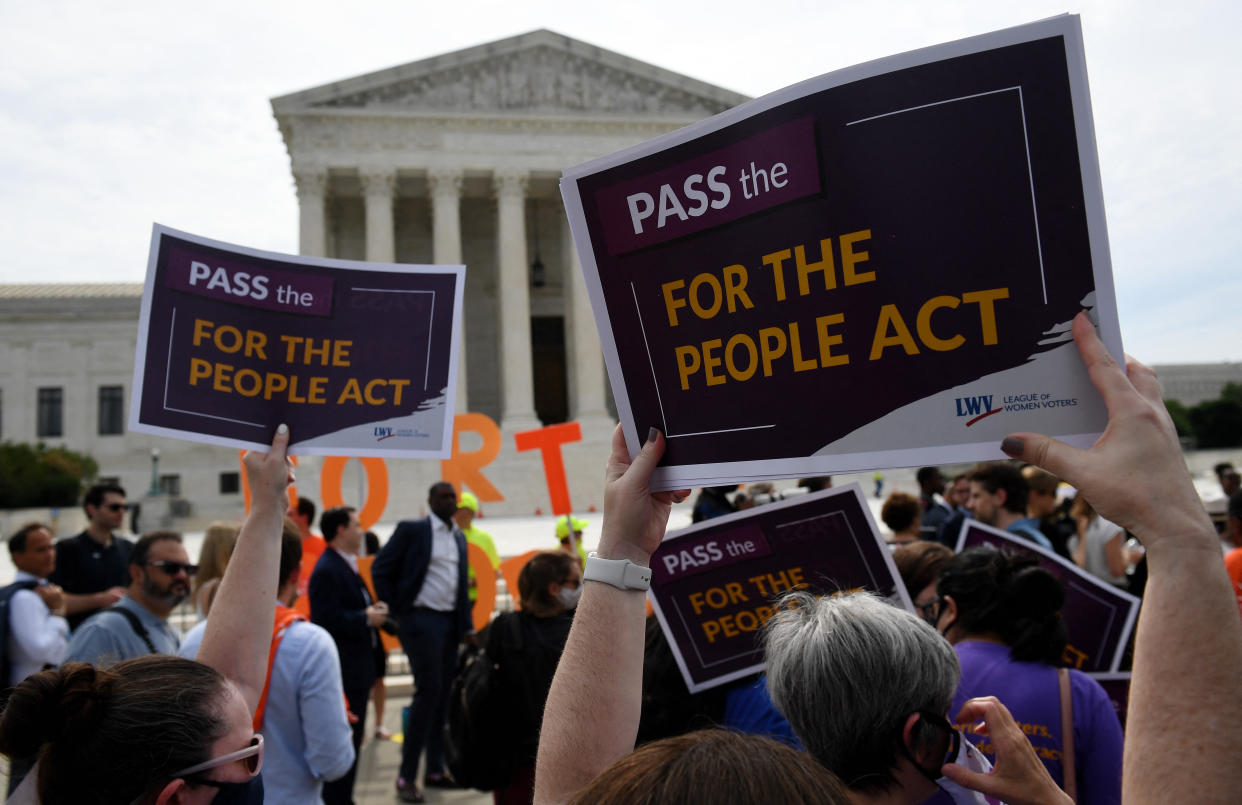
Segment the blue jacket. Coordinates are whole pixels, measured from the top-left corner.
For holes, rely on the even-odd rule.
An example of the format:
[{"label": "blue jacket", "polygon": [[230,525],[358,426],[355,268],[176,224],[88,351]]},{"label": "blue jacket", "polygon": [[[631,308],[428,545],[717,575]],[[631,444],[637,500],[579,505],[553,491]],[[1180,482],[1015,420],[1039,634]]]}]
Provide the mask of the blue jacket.
[{"label": "blue jacket", "polygon": [[[415,520],[401,521],[376,557],[372,569],[372,578],[378,598],[387,603],[393,616],[400,619],[410,612],[424,581],[431,557],[432,539],[432,528],[429,516]],[[458,580],[456,600],[457,632],[458,637],[472,630],[472,608],[468,596],[466,540],[459,530],[453,529],[458,550]]]},{"label": "blue jacket", "polygon": [[378,637],[374,628],[368,624],[365,611],[368,604],[364,591],[364,581],[330,545],[320,556],[309,581],[309,594],[312,622],[324,628],[332,637],[337,647],[340,659],[342,681],[346,691],[369,690],[375,681],[376,673],[373,646]]}]

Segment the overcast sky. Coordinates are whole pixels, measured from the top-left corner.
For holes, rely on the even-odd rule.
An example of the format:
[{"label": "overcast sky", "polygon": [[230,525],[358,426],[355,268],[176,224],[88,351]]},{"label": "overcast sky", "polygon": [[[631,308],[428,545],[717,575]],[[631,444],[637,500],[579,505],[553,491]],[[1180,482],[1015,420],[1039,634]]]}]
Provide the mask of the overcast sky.
[{"label": "overcast sky", "polygon": [[573,2],[264,2],[23,2],[0,1],[0,282],[83,282],[142,281],[152,221],[229,242],[290,253],[297,250],[297,207],[286,152],[269,107],[269,98],[543,27],[751,96],[854,63],[1070,11],[1082,18],[1123,340],[1127,351],[1149,363],[1242,360],[1235,319],[1242,304],[1242,111],[1242,70],[1238,39],[1242,13],[1237,2],[1098,0],[1071,7],[1043,2],[765,0],[751,3]]}]

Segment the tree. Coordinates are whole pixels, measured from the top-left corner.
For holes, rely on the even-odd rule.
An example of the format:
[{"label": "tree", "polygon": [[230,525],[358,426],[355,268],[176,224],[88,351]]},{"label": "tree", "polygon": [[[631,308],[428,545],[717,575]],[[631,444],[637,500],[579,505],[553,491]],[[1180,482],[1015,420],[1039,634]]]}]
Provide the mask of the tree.
[{"label": "tree", "polygon": [[1205,401],[1189,409],[1189,417],[1199,447],[1203,449],[1236,447],[1242,445],[1242,400],[1223,397],[1217,399]]},{"label": "tree", "polygon": [[75,506],[80,498],[85,485],[96,477],[98,466],[92,458],[63,448],[49,448],[42,443],[31,444],[6,442],[0,446],[0,508],[21,508]]}]

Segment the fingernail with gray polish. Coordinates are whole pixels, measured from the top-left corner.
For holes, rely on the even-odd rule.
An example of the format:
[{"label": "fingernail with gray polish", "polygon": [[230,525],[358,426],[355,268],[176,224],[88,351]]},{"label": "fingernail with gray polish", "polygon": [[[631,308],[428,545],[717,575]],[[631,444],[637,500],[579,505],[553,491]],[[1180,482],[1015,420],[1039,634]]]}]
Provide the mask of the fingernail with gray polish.
[{"label": "fingernail with gray polish", "polygon": [[1024,450],[1024,444],[1023,440],[1012,436],[1008,436],[1003,439],[1000,447],[1003,453],[1016,458],[1021,456]]},{"label": "fingernail with gray polish", "polygon": [[654,426],[649,429],[649,432],[647,442],[651,443],[657,440],[659,434],[659,430]]}]

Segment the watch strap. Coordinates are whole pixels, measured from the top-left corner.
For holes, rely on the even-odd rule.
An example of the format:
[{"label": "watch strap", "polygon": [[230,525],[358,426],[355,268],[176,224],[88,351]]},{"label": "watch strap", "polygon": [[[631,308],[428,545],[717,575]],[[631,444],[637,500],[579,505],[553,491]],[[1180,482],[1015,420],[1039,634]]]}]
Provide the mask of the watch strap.
[{"label": "watch strap", "polygon": [[607,559],[597,556],[595,552],[590,552],[584,567],[583,577],[584,581],[598,581],[622,590],[630,590],[645,591],[649,589],[651,578],[651,569],[637,564],[627,559]]}]

